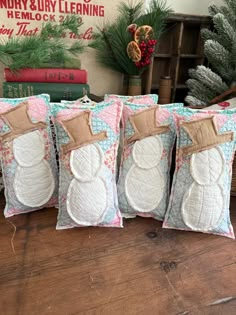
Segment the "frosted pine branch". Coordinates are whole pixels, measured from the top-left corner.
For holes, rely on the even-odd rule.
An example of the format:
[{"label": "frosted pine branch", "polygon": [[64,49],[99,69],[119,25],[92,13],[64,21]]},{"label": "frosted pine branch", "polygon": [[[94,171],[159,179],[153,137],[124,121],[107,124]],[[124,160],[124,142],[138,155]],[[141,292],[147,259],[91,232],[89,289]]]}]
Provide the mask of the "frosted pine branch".
[{"label": "frosted pine branch", "polygon": [[221,38],[220,44],[221,43],[226,49],[230,50],[232,46],[232,42],[235,31],[223,14],[219,13],[213,17],[214,26],[217,31],[217,32]]},{"label": "frosted pine branch", "polygon": [[214,4],[213,4],[209,6],[208,9],[209,15],[213,17],[215,15],[220,12],[221,12],[220,8],[218,7]]},{"label": "frosted pine branch", "polygon": [[224,0],[224,1],[228,7],[231,12],[233,12],[234,16],[236,15],[236,4],[235,0]]},{"label": "frosted pine branch", "polygon": [[217,33],[210,31],[212,30],[206,29],[202,29],[201,32],[201,36],[205,43],[206,40],[213,40],[218,41],[219,39],[219,37]]},{"label": "frosted pine branch", "polygon": [[199,66],[195,69],[190,69],[189,72],[190,79],[186,83],[189,89],[188,95],[186,98],[186,102],[193,105],[202,105],[214,97],[222,93],[232,86],[236,86],[236,5],[236,0],[223,0],[224,4],[225,5],[217,6],[213,4],[208,7],[209,15],[213,18],[214,30],[204,29],[201,31],[201,35],[204,42],[204,54],[208,60],[210,69],[204,66]]},{"label": "frosted pine branch", "polygon": [[213,91],[207,87],[201,82],[195,79],[188,79],[186,83],[188,87],[191,91],[191,94],[198,98],[199,99],[207,103],[213,98],[216,96],[216,92]]},{"label": "frosted pine branch", "polygon": [[193,72],[191,73],[195,76],[192,78],[194,78],[201,82],[204,82],[204,85],[209,88],[213,91],[217,93],[221,93],[228,89],[228,86],[223,81],[220,76],[211,70],[211,69],[201,65],[202,66],[198,66],[196,71],[193,74]]},{"label": "frosted pine branch", "polygon": [[212,57],[212,60],[214,60],[214,58],[216,62],[225,63],[227,64],[225,64],[228,68],[230,65],[230,52],[219,43],[213,40],[207,40],[204,45],[204,52],[207,53],[207,58]]},{"label": "frosted pine branch", "polygon": [[200,100],[193,96],[189,95],[185,98],[186,103],[190,104],[188,105],[197,106],[203,106],[208,105],[208,104]]},{"label": "frosted pine branch", "polygon": [[224,48],[221,44],[217,42],[212,40],[209,40],[205,42],[204,49],[205,54],[207,58],[215,72],[217,72],[224,80],[228,81],[230,80],[231,64],[231,56],[228,50]]}]

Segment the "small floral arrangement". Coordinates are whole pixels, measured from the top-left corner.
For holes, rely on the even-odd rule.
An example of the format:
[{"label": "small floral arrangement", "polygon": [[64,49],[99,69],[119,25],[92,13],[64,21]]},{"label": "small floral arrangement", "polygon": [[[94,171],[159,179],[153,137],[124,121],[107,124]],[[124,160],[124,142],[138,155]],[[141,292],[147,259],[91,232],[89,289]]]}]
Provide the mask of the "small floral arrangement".
[{"label": "small floral arrangement", "polygon": [[138,27],[137,24],[132,24],[128,26],[127,31],[131,33],[133,37],[133,40],[128,43],[127,48],[127,53],[129,57],[135,64],[139,69],[141,71],[146,67],[150,65],[152,57],[155,51],[155,47],[157,43],[157,41],[154,37],[154,32],[152,27],[148,25],[143,25]]},{"label": "small floral arrangement", "polygon": [[120,1],[117,7],[118,11],[117,17],[114,21],[106,23],[101,27],[97,27],[97,32],[94,33],[94,39],[90,42],[89,47],[96,49],[96,56],[99,63],[104,66],[128,76],[132,75],[141,75],[150,66],[157,42],[164,31],[166,19],[173,11],[166,5],[167,0],[149,0],[144,10],[144,0],[134,0],[132,1]]}]

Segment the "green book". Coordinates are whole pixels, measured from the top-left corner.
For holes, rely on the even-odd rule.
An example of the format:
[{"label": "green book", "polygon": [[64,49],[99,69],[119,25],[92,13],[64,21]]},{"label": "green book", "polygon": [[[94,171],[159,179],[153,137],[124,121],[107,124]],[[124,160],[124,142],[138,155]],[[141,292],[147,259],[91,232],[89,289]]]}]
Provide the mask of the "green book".
[{"label": "green book", "polygon": [[3,98],[18,98],[45,93],[50,95],[50,102],[59,102],[62,100],[75,100],[84,96],[90,94],[90,89],[88,84],[81,84],[59,83],[48,83],[26,82],[3,82]]}]

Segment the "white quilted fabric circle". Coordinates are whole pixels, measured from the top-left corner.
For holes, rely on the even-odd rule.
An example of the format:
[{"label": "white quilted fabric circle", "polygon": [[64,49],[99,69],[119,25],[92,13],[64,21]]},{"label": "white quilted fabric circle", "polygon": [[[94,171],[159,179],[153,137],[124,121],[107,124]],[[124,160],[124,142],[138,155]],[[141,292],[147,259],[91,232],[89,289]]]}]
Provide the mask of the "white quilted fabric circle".
[{"label": "white quilted fabric circle", "polygon": [[14,180],[14,188],[16,195],[17,199],[23,204],[30,207],[36,207],[41,206],[47,203],[51,197],[53,193],[55,186],[54,178],[51,170],[50,166],[47,161],[44,160],[36,166],[28,167],[27,168],[19,166],[17,167]]},{"label": "white quilted fabric circle", "polygon": [[182,214],[185,224],[193,230],[200,231],[208,231],[218,227],[220,223],[224,209],[224,196],[223,191],[219,185],[203,186],[193,183],[187,193],[185,194],[182,206]]},{"label": "white quilted fabric circle", "polygon": [[125,191],[127,199],[129,203],[136,211],[141,212],[149,212],[153,210],[157,207],[163,196],[164,190],[164,181],[162,176],[158,168],[146,169],[142,169],[133,165],[128,172],[125,181]]},{"label": "white quilted fabric circle", "polygon": [[106,211],[107,205],[107,190],[104,182],[101,178],[97,178],[90,182],[86,182],[82,183],[75,179],[73,179],[69,187],[67,197],[67,210],[70,216],[77,224],[82,225],[97,225],[102,221]]},{"label": "white quilted fabric circle", "polygon": [[13,153],[16,160],[19,165],[25,167],[30,167],[34,165],[36,165],[44,159],[45,153],[45,146],[43,138],[41,134],[38,130],[37,130],[25,134],[18,137],[13,140]]},{"label": "white quilted fabric circle", "polygon": [[163,146],[161,138],[158,136],[150,136],[138,141],[136,141],[134,145],[132,154],[135,162],[140,168],[147,169],[152,168],[158,165],[161,159],[161,158],[163,151]]},{"label": "white quilted fabric circle", "polygon": [[104,154],[102,150],[98,144],[90,144],[85,146],[78,149],[72,151],[71,153],[70,160],[70,164],[71,170],[74,176],[79,180],[83,182],[90,181],[94,179],[98,174],[103,164]]},{"label": "white quilted fabric circle", "polygon": [[191,158],[190,170],[193,178],[198,184],[203,185],[210,185],[216,183],[219,179],[223,172],[224,171],[225,161],[223,154],[220,148],[211,148],[213,149],[206,150],[198,153],[194,153]]}]

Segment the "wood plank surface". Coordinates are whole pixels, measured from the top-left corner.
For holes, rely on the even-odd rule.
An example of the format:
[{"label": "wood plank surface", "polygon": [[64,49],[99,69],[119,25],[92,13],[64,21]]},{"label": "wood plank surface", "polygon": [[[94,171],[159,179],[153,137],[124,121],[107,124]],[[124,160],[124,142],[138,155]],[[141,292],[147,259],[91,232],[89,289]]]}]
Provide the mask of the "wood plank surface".
[{"label": "wood plank surface", "polygon": [[[210,315],[225,314],[229,315],[236,314],[236,241],[225,237],[197,233],[162,229],[161,223],[153,219],[138,218],[124,221],[124,229],[110,228],[81,228],[57,231],[55,229],[57,210],[53,208],[34,212],[5,219],[1,213],[0,220],[0,315],[45,315],[49,314],[64,315],[75,315],[79,314],[90,315],[105,314],[109,315],[124,314],[166,315],[205,314]],[[232,196],[231,201],[232,222],[236,231],[236,198]],[[4,209],[4,201],[2,197],[0,208]]]}]

